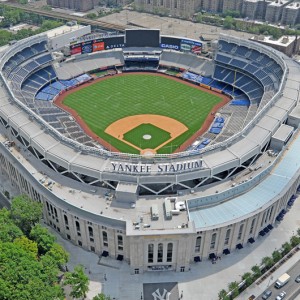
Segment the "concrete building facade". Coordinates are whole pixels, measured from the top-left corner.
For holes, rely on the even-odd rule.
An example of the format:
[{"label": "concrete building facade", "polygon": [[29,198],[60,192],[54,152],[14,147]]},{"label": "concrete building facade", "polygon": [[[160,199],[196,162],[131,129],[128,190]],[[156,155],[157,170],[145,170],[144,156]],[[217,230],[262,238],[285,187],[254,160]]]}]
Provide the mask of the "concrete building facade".
[{"label": "concrete building facade", "polygon": [[281,20],[281,24],[284,25],[295,26],[295,25],[300,23],[300,4],[299,2],[295,2],[289,4],[283,8],[282,16]]},{"label": "concrete building facade", "polygon": [[227,10],[236,11],[241,12],[242,10],[243,0],[223,0],[223,4],[222,11],[225,12]]},{"label": "concrete building facade", "polygon": [[90,10],[94,8],[94,0],[47,0],[47,5],[49,5],[53,7],[63,8],[72,9],[78,11],[86,11]]},{"label": "concrete building facade", "polygon": [[135,9],[139,11],[147,12],[166,15],[179,16],[188,18],[193,16],[194,13],[200,10],[201,6],[201,0],[144,0],[135,0],[134,3]]},{"label": "concrete building facade", "polygon": [[292,1],[282,0],[277,0],[267,5],[265,17],[265,21],[271,23],[280,23],[281,21],[283,11],[284,7],[290,3]]}]

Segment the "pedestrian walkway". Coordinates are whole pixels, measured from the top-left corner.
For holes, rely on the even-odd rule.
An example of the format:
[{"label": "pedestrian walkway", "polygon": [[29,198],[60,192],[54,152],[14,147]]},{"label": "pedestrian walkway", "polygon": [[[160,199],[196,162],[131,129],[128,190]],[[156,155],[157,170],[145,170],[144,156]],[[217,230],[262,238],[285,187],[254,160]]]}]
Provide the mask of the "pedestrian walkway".
[{"label": "pedestrian walkway", "polygon": [[[179,291],[183,291],[183,299],[192,300],[206,299],[207,300],[218,300],[218,292],[222,289],[227,289],[228,284],[233,281],[241,281],[241,276],[245,273],[250,271],[252,266],[260,264],[263,257],[271,255],[273,251],[280,248],[282,244],[289,240],[291,236],[295,234],[300,225],[299,212],[300,214],[300,196],[292,208],[285,216],[284,220],[280,223],[275,225],[273,230],[264,237],[259,236],[254,244],[247,243],[242,250],[233,250],[230,255],[224,256],[213,265],[209,259],[198,263],[193,263],[189,272],[180,273],[172,272],[148,272],[144,274],[136,275],[130,275],[130,268],[126,262],[122,262],[119,269],[107,267],[99,264],[99,257],[93,253],[85,251],[58,236],[59,243],[63,244],[67,251],[71,254],[68,266],[71,271],[76,264],[82,264],[86,269],[86,273],[90,279],[90,290],[87,295],[87,299],[91,299],[101,291],[108,295],[113,299],[126,300],[139,300],[143,291],[143,283],[174,282],[178,282],[178,287]],[[247,290],[244,295],[236,299],[244,300],[251,294],[258,295],[265,289],[267,280],[250,291]],[[300,255],[299,251],[277,271],[282,274],[282,268],[288,268]],[[103,278],[105,273],[107,281]]]}]

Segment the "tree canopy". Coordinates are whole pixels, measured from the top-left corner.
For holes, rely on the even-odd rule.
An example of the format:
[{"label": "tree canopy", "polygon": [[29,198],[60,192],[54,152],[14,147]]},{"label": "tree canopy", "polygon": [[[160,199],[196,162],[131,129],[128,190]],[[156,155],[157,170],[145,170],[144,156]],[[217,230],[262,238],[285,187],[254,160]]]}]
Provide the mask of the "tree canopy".
[{"label": "tree canopy", "polygon": [[11,209],[11,217],[15,224],[20,228],[21,228],[24,233],[24,234],[28,236],[33,226],[39,222],[42,216],[42,204],[38,202],[34,201],[27,196],[25,195],[21,195],[19,196],[14,198],[12,202]]},{"label": "tree canopy", "polygon": [[[0,16],[4,17],[0,24],[0,32],[0,46],[6,45],[9,41],[14,40],[18,40],[52,29],[62,25],[63,24],[61,21],[50,19],[44,16],[33,13],[26,12],[20,9],[15,8],[0,4]],[[7,30],[10,26],[14,26],[20,23],[24,23],[40,27],[35,30],[29,29],[20,29],[17,33],[13,33]]]},{"label": "tree canopy", "polygon": [[[49,233],[47,229],[38,224],[41,216],[41,207],[39,203],[33,201],[26,196],[20,196],[13,200],[11,212],[5,208],[0,210],[0,299],[6,300],[25,299],[35,300],[54,299],[58,300],[65,298],[62,286],[58,284],[59,267],[68,261],[69,255],[64,248],[56,243],[53,235]],[[24,234],[32,227],[28,237]]]},{"label": "tree canopy", "polygon": [[70,295],[75,298],[85,298],[87,291],[88,293],[89,287],[89,280],[87,276],[84,272],[84,270],[82,266],[79,265],[75,267],[73,272],[70,272],[66,273],[66,278],[64,282],[65,285],[71,285],[72,289]]}]

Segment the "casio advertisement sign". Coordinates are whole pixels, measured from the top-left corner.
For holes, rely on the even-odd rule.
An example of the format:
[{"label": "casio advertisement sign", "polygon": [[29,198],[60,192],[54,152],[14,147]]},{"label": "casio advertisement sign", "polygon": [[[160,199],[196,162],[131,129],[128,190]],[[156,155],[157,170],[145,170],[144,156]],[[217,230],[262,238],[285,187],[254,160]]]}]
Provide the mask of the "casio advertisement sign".
[{"label": "casio advertisement sign", "polygon": [[162,43],[160,45],[161,48],[166,49],[176,50],[178,51],[180,50],[179,45],[166,44]]},{"label": "casio advertisement sign", "polygon": [[180,45],[181,39],[170,37],[163,36],[161,37],[160,48],[164,49],[168,49],[178,51],[180,51]]}]

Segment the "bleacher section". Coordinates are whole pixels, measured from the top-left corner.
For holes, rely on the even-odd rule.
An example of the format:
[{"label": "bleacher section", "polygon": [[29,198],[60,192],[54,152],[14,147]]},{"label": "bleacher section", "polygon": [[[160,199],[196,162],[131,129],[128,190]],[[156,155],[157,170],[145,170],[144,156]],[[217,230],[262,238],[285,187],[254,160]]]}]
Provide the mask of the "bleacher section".
[{"label": "bleacher section", "polygon": [[213,73],[214,64],[210,61],[206,59],[190,54],[186,53],[182,53],[173,51],[168,51],[164,50],[160,58],[160,65],[163,66],[179,68],[183,69],[187,69],[192,72],[200,74],[207,77],[211,76]]},{"label": "bleacher section", "polygon": [[124,59],[122,51],[118,50],[112,51],[104,51],[92,54],[84,57],[80,57],[76,60],[72,59],[68,61],[61,63],[60,66],[56,67],[56,72],[59,79],[65,80],[71,78],[77,77],[81,74],[89,72],[93,70],[99,69],[107,66],[124,65]]},{"label": "bleacher section", "polygon": [[[283,72],[279,64],[267,55],[256,50],[230,43],[221,39],[219,42],[219,47],[215,59],[216,65],[213,77],[218,80],[232,85],[240,89],[247,95],[252,103],[260,103],[259,110],[267,103],[267,99],[271,99],[278,88],[283,74]],[[266,91],[270,91],[269,96],[262,98]]]},{"label": "bleacher section", "polygon": [[81,84],[90,80],[92,80],[90,76],[86,74],[84,74],[74,78],[74,79],[61,81],[56,79],[54,82],[51,82],[45,86],[41,88],[39,92],[37,93],[35,98],[39,100],[50,101],[51,101],[58,95],[63,91],[69,89],[73,87]]},{"label": "bleacher section", "polygon": [[30,47],[28,47],[22,50],[9,59],[6,63],[3,68],[3,73],[8,77],[13,70],[27,60],[34,56],[38,54],[40,54],[46,51],[46,43],[45,41],[40,43],[34,44]]},{"label": "bleacher section", "polygon": [[[3,74],[8,80],[8,82],[14,91],[14,95],[34,112],[40,116],[54,128],[62,134],[94,148],[96,143],[90,137],[86,135],[77,123],[69,114],[57,107],[50,101],[63,90],[73,87],[91,79],[90,75],[84,74],[72,79],[59,81],[55,71],[51,64],[52,62],[52,57],[51,53],[47,52],[46,41],[44,41],[23,49],[18,52],[7,61],[3,67]],[[68,122],[62,121],[67,119]],[[99,144],[97,147],[101,147]]]}]

